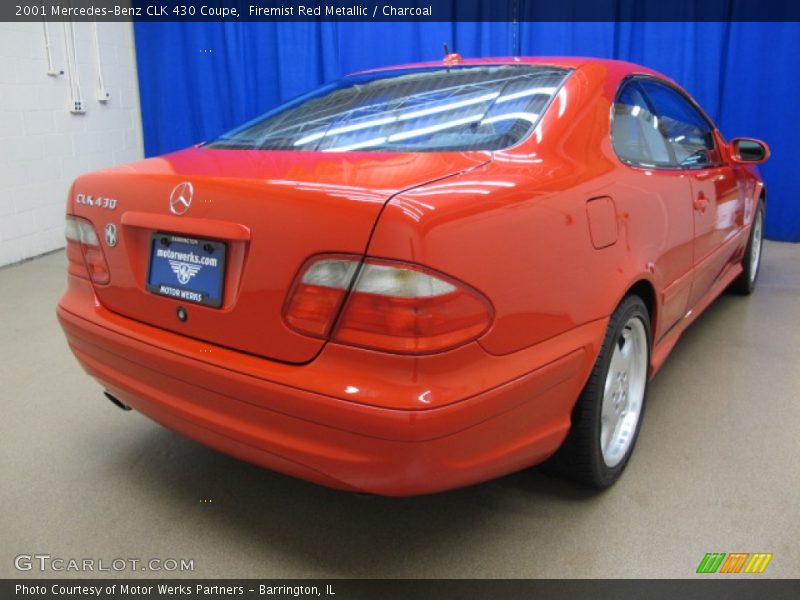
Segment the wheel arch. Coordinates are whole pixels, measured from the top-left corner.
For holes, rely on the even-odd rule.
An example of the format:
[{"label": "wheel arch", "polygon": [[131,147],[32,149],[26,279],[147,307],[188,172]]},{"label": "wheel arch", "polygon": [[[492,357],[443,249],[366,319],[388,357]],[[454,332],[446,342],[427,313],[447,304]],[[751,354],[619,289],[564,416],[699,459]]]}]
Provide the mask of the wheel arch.
[{"label": "wheel arch", "polygon": [[[658,306],[658,297],[653,283],[648,278],[641,278],[633,283],[627,290],[620,300],[620,302],[627,296],[635,295],[641,298],[647,308],[650,319],[651,333],[651,338],[655,337],[655,333],[657,329],[659,309]],[[651,346],[654,341],[651,339]]]}]

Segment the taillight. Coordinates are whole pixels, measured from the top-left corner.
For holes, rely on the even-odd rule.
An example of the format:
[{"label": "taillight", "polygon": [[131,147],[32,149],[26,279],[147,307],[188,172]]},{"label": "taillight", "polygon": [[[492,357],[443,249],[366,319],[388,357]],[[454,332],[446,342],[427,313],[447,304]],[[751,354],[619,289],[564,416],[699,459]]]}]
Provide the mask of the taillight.
[{"label": "taillight", "polygon": [[393,352],[414,354],[436,352],[457,346],[477,338],[490,326],[493,311],[487,299],[472,288],[421,266],[379,259],[367,259],[362,263],[358,257],[320,257],[304,266],[287,303],[285,319],[292,328],[303,333],[320,337],[328,336],[338,342]]},{"label": "taillight", "polygon": [[65,236],[67,241],[66,252],[69,263],[69,270],[71,274],[83,277],[88,276],[96,284],[107,284],[110,279],[108,267],[97,235],[92,224],[87,220],[67,214],[65,226]]},{"label": "taillight", "polygon": [[337,315],[359,265],[359,261],[349,257],[332,256],[309,261],[301,271],[299,279],[293,287],[285,313],[285,319],[289,325],[298,331],[318,337],[326,337]]}]

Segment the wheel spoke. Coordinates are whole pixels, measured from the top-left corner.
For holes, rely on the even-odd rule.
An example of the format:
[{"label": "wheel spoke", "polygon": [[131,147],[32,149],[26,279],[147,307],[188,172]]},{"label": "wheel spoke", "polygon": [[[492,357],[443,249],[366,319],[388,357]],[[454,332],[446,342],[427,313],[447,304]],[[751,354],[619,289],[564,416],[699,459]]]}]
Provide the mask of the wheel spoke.
[{"label": "wheel spoke", "polygon": [[621,363],[621,371],[627,373],[630,371],[634,357],[634,352],[633,347],[635,343],[632,338],[631,331],[626,327],[622,334],[622,338],[624,341],[623,345],[620,351]]},{"label": "wheel spoke", "polygon": [[614,399],[615,395],[618,391],[618,387],[616,385],[612,385],[610,392],[604,395],[601,410],[601,416],[606,422],[610,423],[616,419],[616,416],[614,410]]},{"label": "wheel spoke", "polygon": [[619,348],[615,345],[614,349],[606,378],[604,390],[604,397],[615,387],[618,381],[618,375],[624,366]]}]

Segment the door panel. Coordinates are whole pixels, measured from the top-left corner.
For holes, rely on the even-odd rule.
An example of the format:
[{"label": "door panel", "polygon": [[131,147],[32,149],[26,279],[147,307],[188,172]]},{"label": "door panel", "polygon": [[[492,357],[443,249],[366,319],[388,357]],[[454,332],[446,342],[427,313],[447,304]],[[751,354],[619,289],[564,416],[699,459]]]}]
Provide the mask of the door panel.
[{"label": "door panel", "polygon": [[695,229],[694,254],[695,275],[690,298],[690,307],[694,305],[712,286],[730,261],[735,248],[726,242],[730,241],[742,227],[744,216],[744,204],[734,174],[728,166],[686,172],[691,182]]}]

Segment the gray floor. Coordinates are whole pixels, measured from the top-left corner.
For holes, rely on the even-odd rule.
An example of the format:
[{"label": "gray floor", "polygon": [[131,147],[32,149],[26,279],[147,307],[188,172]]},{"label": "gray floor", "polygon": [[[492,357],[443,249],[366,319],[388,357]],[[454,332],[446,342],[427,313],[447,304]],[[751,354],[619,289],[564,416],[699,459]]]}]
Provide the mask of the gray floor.
[{"label": "gray floor", "polygon": [[686,334],[653,384],[638,449],[622,481],[604,493],[591,493],[531,470],[464,490],[417,499],[385,499],[335,492],[263,470],[216,453],[159,427],[137,413],[123,413],[102,398],[99,387],[83,373],[67,350],[54,316],[54,305],[64,283],[64,259],[60,252],[0,271],[0,384],[1,396],[0,577],[18,576],[12,561],[17,554],[43,553],[62,558],[194,558],[195,577],[688,577],[706,552],[773,552],[765,577],[800,577],[800,245],[767,243],[758,291],[748,299],[724,295]]}]

